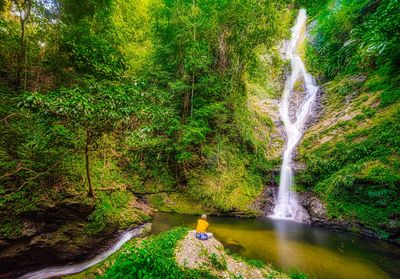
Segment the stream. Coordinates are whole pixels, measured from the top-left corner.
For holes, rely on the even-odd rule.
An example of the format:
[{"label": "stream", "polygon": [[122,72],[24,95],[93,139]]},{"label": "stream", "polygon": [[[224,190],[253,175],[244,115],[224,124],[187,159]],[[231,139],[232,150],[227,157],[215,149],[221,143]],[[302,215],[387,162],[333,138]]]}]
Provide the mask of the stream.
[{"label": "stream", "polygon": [[142,225],[138,227],[124,232],[116,239],[115,243],[93,258],[84,262],[67,264],[68,265],[47,267],[39,270],[27,273],[19,277],[18,279],[35,279],[58,278],[62,276],[79,273],[99,263],[104,260],[115,252],[119,250],[124,244],[133,238],[141,235],[145,229],[146,225]]},{"label": "stream", "polygon": [[[271,263],[280,270],[287,271],[292,268],[305,273],[311,278],[334,279],[344,278],[361,279],[400,278],[400,249],[388,243],[354,234],[341,232],[336,232],[326,229],[317,228],[307,224],[285,220],[269,218],[259,219],[247,219],[228,217],[219,217],[209,216],[210,227],[209,231],[231,251],[245,257],[262,260],[267,263]],[[169,213],[167,214],[158,214],[154,217],[152,231],[158,233],[169,229],[174,226],[187,226],[195,228],[197,217],[193,216]]]}]

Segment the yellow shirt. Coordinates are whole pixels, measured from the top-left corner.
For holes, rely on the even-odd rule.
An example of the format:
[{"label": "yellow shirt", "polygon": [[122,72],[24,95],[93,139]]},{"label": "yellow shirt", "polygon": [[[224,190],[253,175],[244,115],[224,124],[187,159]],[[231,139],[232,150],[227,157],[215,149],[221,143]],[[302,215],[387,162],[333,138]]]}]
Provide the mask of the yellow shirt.
[{"label": "yellow shirt", "polygon": [[207,228],[208,228],[209,224],[208,222],[202,219],[198,219],[198,222],[196,230],[197,233],[205,233]]}]

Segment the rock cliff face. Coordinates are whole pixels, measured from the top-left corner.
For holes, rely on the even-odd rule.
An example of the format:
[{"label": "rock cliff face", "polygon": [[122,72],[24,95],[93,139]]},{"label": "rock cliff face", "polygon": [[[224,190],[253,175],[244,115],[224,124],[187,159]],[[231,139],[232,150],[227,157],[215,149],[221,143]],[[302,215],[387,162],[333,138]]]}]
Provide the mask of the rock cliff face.
[{"label": "rock cliff face", "polygon": [[[306,194],[302,196],[313,199],[309,201],[303,200],[303,204],[311,211],[316,212],[314,224],[325,224],[334,228],[338,227],[364,234],[385,239],[398,244],[400,241],[398,232],[400,225],[397,200],[398,194],[398,149],[397,145],[398,131],[396,127],[398,120],[398,105],[394,104],[384,108],[379,108],[379,100],[376,95],[366,92],[360,86],[366,79],[362,76],[354,76],[332,82],[324,86],[324,94],[321,103],[323,107],[319,109],[319,116],[311,123],[299,147],[296,155],[298,167],[297,171],[296,182],[304,188],[314,193],[313,198]],[[316,205],[315,201],[317,197],[322,200],[330,216],[334,216],[334,221],[322,217],[322,207]],[[338,92],[348,84],[359,86],[346,96],[340,96]]]},{"label": "rock cliff face", "polygon": [[108,247],[111,242],[119,235],[120,229],[118,225],[107,225],[104,230],[96,234],[89,234],[86,230],[89,215],[94,211],[94,204],[83,204],[79,202],[71,201],[66,200],[62,203],[50,207],[46,206],[34,211],[28,212],[23,215],[21,220],[22,228],[21,232],[18,237],[8,238],[4,236],[0,236],[0,278],[14,278],[29,271],[34,270],[53,265],[61,265],[73,262],[82,261],[92,257]]}]

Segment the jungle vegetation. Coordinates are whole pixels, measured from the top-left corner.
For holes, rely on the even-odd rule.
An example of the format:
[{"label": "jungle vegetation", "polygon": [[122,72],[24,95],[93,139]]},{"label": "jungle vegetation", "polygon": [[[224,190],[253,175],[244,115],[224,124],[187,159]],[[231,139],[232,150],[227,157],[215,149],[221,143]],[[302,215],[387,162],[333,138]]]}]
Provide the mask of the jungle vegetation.
[{"label": "jungle vegetation", "polygon": [[[84,232],[100,233],[108,223],[117,223],[126,228],[149,219],[148,213],[130,206],[145,194],[153,206],[167,209],[165,198],[174,201],[176,209],[192,214],[193,210],[252,216],[260,215],[252,206],[266,187],[277,184],[280,158],[272,155],[278,150],[269,134],[275,125],[269,116],[257,114],[251,99],[258,94],[279,99],[286,67],[279,54],[279,44],[287,37],[297,7],[307,7],[313,24],[306,54],[307,65],[324,88],[326,113],[306,135],[300,147],[298,160],[305,163],[305,169],[298,172],[298,191],[313,191],[324,201],[332,218],[356,220],[384,237],[399,228],[400,160],[399,110],[400,60],[400,4],[398,0],[327,1],[229,0],[87,0],[0,0],[0,234],[8,239],[21,236],[23,228],[20,219],[69,199],[94,206]],[[334,124],[326,128],[326,117],[334,119]]]}]

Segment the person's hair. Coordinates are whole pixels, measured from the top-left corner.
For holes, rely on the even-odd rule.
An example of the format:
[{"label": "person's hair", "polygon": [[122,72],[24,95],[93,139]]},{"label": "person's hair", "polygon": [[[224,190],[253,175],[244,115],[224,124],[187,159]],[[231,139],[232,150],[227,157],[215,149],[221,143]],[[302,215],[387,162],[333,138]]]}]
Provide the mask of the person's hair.
[{"label": "person's hair", "polygon": [[201,219],[207,220],[205,219],[207,219],[207,215],[206,214],[202,214],[204,215],[201,215]]}]

